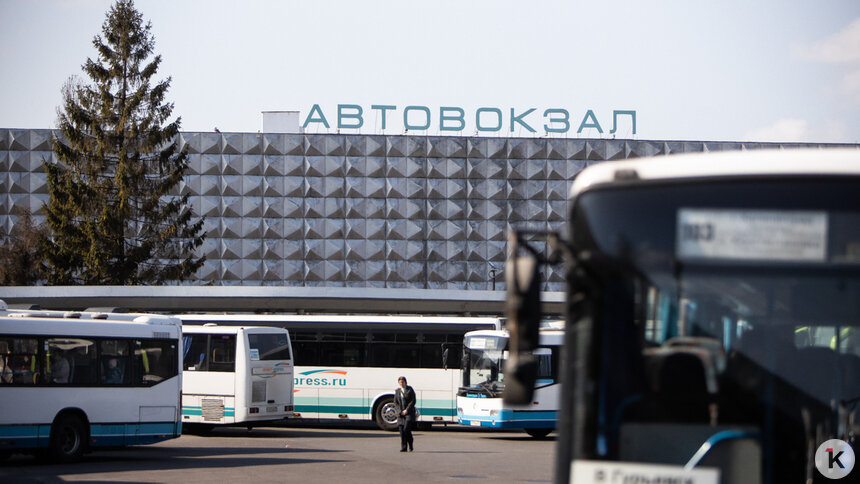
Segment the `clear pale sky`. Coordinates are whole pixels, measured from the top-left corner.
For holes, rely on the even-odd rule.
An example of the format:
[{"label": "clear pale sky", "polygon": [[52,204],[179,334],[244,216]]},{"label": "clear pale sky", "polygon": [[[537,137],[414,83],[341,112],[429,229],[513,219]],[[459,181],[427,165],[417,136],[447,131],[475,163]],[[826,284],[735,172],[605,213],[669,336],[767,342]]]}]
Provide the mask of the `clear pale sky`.
[{"label": "clear pale sky", "polygon": [[[510,1],[502,0],[382,1],[136,0],[136,7],[152,25],[156,52],[164,58],[156,78],[173,77],[168,94],[185,131],[256,132],[261,129],[261,111],[300,110],[302,122],[316,103],[333,126],[328,131],[315,122],[308,132],[336,132],[337,104],[354,104],[364,107],[364,133],[382,132],[371,104],[395,105],[386,134],[402,133],[396,122],[406,105],[429,106],[434,120],[427,134],[438,135],[439,107],[462,107],[468,125],[461,135],[473,135],[476,108],[493,106],[505,114],[503,135],[542,136],[545,108],[570,111],[570,137],[609,137],[613,110],[636,110],[637,132],[622,124],[617,135],[624,138],[670,140],[860,142],[860,4],[857,0],[589,1]],[[63,84],[71,75],[83,75],[80,66],[96,53],[91,40],[100,33],[110,0],[0,0],[0,128],[54,128]],[[511,108],[518,114],[535,107],[528,121],[539,133],[508,132],[508,114]],[[576,130],[590,109],[605,132],[587,129],[577,136]]]}]

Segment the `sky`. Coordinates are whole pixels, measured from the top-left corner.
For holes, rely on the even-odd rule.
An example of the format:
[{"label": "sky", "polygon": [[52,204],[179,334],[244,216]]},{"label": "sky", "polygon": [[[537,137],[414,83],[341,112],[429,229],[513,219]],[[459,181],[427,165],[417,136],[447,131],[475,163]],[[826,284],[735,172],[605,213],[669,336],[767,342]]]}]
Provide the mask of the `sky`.
[{"label": "sky", "polygon": [[[545,1],[469,0],[408,1],[369,0],[273,1],[253,0],[136,0],[135,6],[152,25],[156,53],[163,57],[156,79],[172,78],[167,96],[186,131],[256,132],[262,129],[262,111],[298,111],[303,124],[316,104],[320,107],[305,131],[311,133],[402,134],[405,112],[413,129],[427,119],[425,134],[599,138],[654,140],[827,142],[860,143],[860,3],[855,0],[734,0],[712,1],[668,0]],[[80,66],[97,55],[93,45],[112,2],[105,0],[0,0],[0,128],[55,128],[63,83],[71,76],[84,76]],[[338,104],[362,107],[361,129],[344,127],[358,122],[349,108],[338,131]],[[386,130],[381,129],[381,111],[373,105],[388,105]],[[636,130],[629,115],[619,115],[616,128],[614,111],[635,111]],[[462,122],[443,118],[460,112],[442,107],[462,109]],[[569,127],[555,120],[566,110]],[[319,113],[327,119],[328,129],[319,120]],[[427,106],[426,113],[408,106]]]}]

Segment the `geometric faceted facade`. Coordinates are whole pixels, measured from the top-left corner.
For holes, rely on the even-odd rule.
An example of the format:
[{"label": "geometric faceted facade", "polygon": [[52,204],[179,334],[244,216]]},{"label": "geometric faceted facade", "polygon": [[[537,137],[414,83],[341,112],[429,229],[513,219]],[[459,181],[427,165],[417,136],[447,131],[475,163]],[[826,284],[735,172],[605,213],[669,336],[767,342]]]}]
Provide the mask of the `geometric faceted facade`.
[{"label": "geometric faceted facade", "polygon": [[[189,193],[195,216],[203,216],[206,239],[197,254],[208,257],[192,284],[213,283],[217,285],[353,287],[503,290],[507,232],[512,227],[546,230],[561,229],[568,212],[567,195],[574,176],[587,165],[604,161],[690,152],[785,147],[834,145],[636,141],[620,140],[373,135],[327,135],[187,132],[180,134],[180,147],[188,150],[190,166],[180,190]],[[17,219],[17,208],[29,209],[40,222],[39,212],[48,195],[42,159],[55,160],[51,147],[52,130],[0,129],[0,237],[8,234]],[[563,291],[561,267],[546,267],[544,290]]]}]

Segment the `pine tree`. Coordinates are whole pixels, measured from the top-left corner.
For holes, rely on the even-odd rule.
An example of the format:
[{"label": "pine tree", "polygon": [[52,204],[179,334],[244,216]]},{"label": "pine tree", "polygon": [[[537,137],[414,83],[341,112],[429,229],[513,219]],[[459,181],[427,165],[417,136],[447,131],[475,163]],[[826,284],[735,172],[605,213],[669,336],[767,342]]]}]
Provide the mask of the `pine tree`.
[{"label": "pine tree", "polygon": [[0,244],[0,286],[26,286],[38,284],[41,277],[41,267],[40,240],[47,235],[47,228],[43,225],[36,224],[29,210],[23,209],[17,209],[15,215],[17,215],[17,221],[13,226],[9,235],[3,238]]},{"label": "pine tree", "polygon": [[45,277],[50,284],[98,284],[107,285],[152,284],[186,280],[202,266],[204,259],[194,257],[194,250],[202,244],[202,219],[193,223],[187,195],[176,195],[187,166],[187,153],[178,151],[177,138],[181,119],[168,123],[174,105],[164,101],[171,78],[156,83],[152,80],[161,62],[161,55],[152,56],[154,44],[150,22],[145,25],[132,0],[118,0],[111,8],[102,27],[102,36],[95,36],[93,43],[98,53],[96,60],[88,59],[82,68],[93,84],[86,84],[72,76],[63,89],[63,107],[58,109],[58,127],[62,138],[55,138],[53,148],[59,163],[45,163],[50,198],[44,209],[51,234],[44,239]]}]

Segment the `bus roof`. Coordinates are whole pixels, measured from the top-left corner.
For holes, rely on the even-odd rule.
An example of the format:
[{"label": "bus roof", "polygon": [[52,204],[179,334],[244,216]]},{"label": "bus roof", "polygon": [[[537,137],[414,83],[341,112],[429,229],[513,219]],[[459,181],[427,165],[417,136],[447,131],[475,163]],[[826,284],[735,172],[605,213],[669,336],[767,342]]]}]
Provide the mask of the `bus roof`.
[{"label": "bus roof", "polygon": [[178,314],[174,316],[179,318],[185,323],[201,324],[207,322],[230,324],[243,323],[251,324],[256,323],[310,323],[321,322],[351,324],[366,324],[370,323],[393,324],[413,323],[422,324],[499,324],[500,318],[490,317],[442,317],[417,315],[413,316],[354,315],[305,315],[285,314],[281,315],[273,314],[212,314]]},{"label": "bus roof", "polygon": [[860,177],[860,150],[852,148],[835,148],[821,149],[800,148],[776,150],[768,149],[748,151],[731,151],[685,154],[629,160],[605,162],[587,167],[577,175],[569,193],[572,198],[594,186],[645,181],[738,177],[825,176],[847,175]]},{"label": "bus roof", "polygon": [[140,316],[134,319],[117,320],[95,319],[84,317],[65,317],[53,315],[35,314],[31,312],[15,312],[9,313],[3,312],[0,316],[0,332],[10,334],[30,334],[35,335],[58,336],[68,335],[96,337],[151,337],[155,335],[164,335],[174,338],[179,336],[181,328],[179,321],[173,318]]},{"label": "bus roof", "polygon": [[236,334],[242,331],[249,333],[286,333],[285,329],[273,326],[225,326],[214,324],[205,324],[203,325],[187,325],[183,326],[183,333],[224,334]]}]

